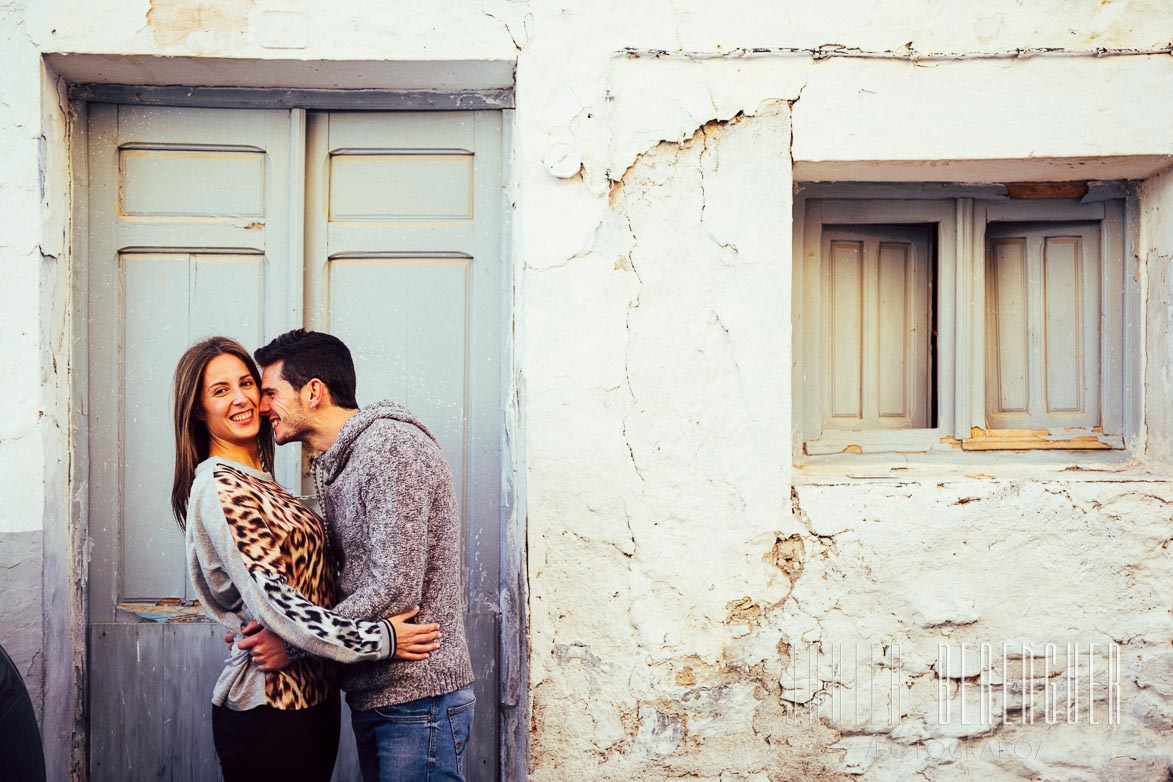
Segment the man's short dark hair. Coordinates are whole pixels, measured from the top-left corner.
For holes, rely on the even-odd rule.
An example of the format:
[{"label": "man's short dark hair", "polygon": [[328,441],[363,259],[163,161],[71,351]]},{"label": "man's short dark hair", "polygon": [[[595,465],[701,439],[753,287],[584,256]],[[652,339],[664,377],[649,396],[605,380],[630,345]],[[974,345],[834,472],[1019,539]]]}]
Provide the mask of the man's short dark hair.
[{"label": "man's short dark hair", "polygon": [[355,398],[356,376],[351,353],[344,343],[333,335],[296,328],[279,336],[255,352],[256,359],[262,368],[278,362],[283,362],[281,376],[298,391],[312,379],[317,378],[329,389],[332,401],[337,406],[348,409],[357,409],[358,405]]}]

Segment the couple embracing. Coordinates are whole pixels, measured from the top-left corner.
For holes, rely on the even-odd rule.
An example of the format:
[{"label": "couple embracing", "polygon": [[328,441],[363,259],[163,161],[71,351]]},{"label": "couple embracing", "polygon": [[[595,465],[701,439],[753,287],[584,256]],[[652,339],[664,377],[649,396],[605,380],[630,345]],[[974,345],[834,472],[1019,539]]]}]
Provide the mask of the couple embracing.
[{"label": "couple embracing", "polygon": [[[348,348],[333,335],[297,330],[282,335],[256,352],[256,362],[238,342],[217,336],[191,346],[181,359],[175,374],[176,465],[171,507],[186,535],[188,568],[197,596],[211,618],[228,628],[229,657],[213,691],[213,739],[226,782],[247,779],[329,780],[336,757],[340,718],[339,683],[347,693],[364,782],[463,780],[463,756],[473,718],[472,670],[463,628],[459,512],[448,465],[429,430],[402,406],[385,401],[357,409],[354,365]],[[273,445],[300,441],[320,454],[314,464],[315,485],[325,520],[272,479]]]}]

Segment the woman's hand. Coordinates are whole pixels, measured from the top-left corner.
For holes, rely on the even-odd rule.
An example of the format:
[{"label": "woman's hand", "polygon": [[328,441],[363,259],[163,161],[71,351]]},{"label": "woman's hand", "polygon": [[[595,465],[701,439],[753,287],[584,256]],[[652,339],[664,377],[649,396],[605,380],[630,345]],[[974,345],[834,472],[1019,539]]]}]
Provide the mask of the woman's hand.
[{"label": "woman's hand", "polygon": [[253,665],[259,670],[266,673],[279,671],[289,666],[291,662],[287,655],[285,643],[280,637],[253,620],[241,631],[246,637],[237,643],[237,648],[248,651]]},{"label": "woman's hand", "polygon": [[440,636],[439,625],[435,623],[423,624],[415,624],[408,621],[420,612],[418,606],[410,610],[389,618],[396,635],[396,650],[392,659],[411,661],[427,659],[430,653],[438,648]]}]

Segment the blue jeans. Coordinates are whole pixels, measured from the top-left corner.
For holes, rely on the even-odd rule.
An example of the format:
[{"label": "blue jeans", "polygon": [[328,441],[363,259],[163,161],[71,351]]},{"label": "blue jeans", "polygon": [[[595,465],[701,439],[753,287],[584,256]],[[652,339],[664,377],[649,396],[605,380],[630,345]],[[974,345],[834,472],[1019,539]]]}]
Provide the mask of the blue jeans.
[{"label": "blue jeans", "polygon": [[351,711],[363,782],[437,782],[441,780],[464,782],[464,753],[472,728],[475,699],[471,687],[438,696],[364,711]]}]

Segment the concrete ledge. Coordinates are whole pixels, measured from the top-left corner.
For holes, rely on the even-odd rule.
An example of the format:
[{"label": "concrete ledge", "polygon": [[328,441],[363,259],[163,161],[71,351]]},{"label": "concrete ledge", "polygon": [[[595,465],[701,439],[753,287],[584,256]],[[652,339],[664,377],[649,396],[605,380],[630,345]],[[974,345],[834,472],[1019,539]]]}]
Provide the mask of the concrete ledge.
[{"label": "concrete ledge", "polygon": [[165,56],[49,53],[44,58],[49,67],[73,83],[128,84],[155,86],[176,85],[219,87],[296,88],[307,90],[401,90],[405,91],[492,90],[511,88],[514,83],[514,60],[361,61],[267,59],[246,58],[169,57]]}]

